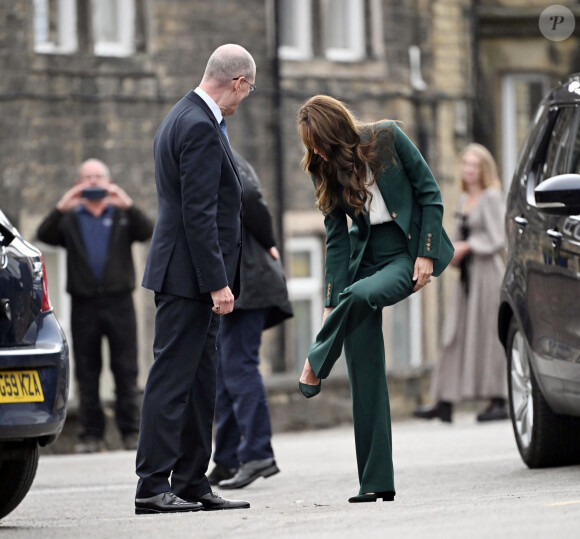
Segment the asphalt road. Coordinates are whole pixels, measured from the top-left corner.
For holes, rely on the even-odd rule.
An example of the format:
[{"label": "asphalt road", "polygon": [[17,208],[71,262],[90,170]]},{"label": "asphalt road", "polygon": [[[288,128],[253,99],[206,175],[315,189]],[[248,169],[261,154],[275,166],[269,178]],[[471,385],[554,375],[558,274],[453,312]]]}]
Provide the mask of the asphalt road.
[{"label": "asphalt road", "polygon": [[251,508],[244,510],[149,516],[135,516],[133,503],[136,480],[134,473],[134,452],[119,451],[95,455],[42,456],[36,480],[28,496],[14,512],[0,522],[0,538],[145,538],[184,537],[207,538],[375,538],[513,538],[580,537],[580,466],[529,471],[519,458],[509,422],[476,425],[472,415],[462,415],[451,425],[410,420],[394,424],[393,431],[397,494],[395,503],[348,504],[347,499],[358,492],[352,430],[350,426],[314,432],[277,434],[273,441],[281,473],[268,479],[261,479],[242,490],[220,492],[224,496],[251,501]]}]

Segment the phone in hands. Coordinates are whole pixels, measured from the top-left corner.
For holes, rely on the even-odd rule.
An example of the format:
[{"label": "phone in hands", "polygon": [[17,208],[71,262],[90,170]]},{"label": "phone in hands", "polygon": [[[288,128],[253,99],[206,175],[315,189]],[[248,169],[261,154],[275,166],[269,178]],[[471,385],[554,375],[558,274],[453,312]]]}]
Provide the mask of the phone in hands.
[{"label": "phone in hands", "polygon": [[108,194],[107,190],[101,187],[96,186],[92,186],[86,188],[81,191],[81,197],[90,200],[97,200],[105,198]]}]

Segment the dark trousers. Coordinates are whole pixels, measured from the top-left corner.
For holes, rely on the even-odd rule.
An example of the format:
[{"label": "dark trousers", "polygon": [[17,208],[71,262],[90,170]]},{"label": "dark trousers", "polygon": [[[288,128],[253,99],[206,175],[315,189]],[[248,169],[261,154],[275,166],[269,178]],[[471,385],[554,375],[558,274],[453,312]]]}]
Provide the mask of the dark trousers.
[{"label": "dark trousers", "polygon": [[271,425],[265,389],[259,369],[261,337],[267,312],[266,308],[252,310],[236,310],[222,318],[218,339],[218,359],[216,405],[215,415],[216,427],[215,449],[213,459],[218,464],[231,468],[237,468],[240,463],[274,457],[271,445]]},{"label": "dark trousers", "polygon": [[115,415],[117,426],[123,436],[138,432],[139,426],[139,414],[137,398],[137,352],[135,312],[131,293],[103,295],[92,298],[72,298],[71,326],[74,356],[75,372],[78,388],[80,421],[82,426],[82,437],[91,436],[98,438],[103,438],[105,427],[105,420],[99,393],[99,380],[102,368],[102,358],[101,349],[103,337],[107,338],[110,352],[110,366],[114,377],[116,394]]},{"label": "dark trousers", "polygon": [[136,498],[150,497],[170,490],[183,499],[193,499],[212,491],[205,475],[211,455],[212,445],[212,430],[215,404],[217,352],[216,341],[220,317],[211,311],[212,304],[164,293],[155,293],[156,308],[155,331],[153,350],[154,362],[150,369],[143,397],[140,434],[136,460],[136,472],[139,477]]},{"label": "dark trousers", "polygon": [[414,268],[414,262],[408,252],[406,238],[395,223],[371,226],[371,232],[355,282],[339,295],[338,304],[329,316],[311,348],[308,356],[310,364],[318,377],[326,378],[344,347],[353,403],[353,415],[360,493],[395,491],[392,457],[391,423],[388,390],[385,369],[385,358],[382,328],[382,308],[396,303],[409,296],[413,291],[412,277]]}]

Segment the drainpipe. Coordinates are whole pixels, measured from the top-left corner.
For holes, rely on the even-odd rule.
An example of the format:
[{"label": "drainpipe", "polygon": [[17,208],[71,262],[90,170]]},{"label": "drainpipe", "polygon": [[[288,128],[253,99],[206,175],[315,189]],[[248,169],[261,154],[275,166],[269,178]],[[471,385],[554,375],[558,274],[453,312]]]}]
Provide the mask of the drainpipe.
[{"label": "drainpipe", "polygon": [[[279,50],[280,46],[280,2],[274,0],[274,51],[272,63],[272,74],[274,86],[273,98],[275,146],[274,150],[275,168],[275,188],[276,206],[275,225],[278,242],[278,249],[281,254],[283,266],[284,264],[284,226],[283,226],[285,206],[284,181],[283,136],[282,92],[281,86]],[[278,329],[278,352],[272,360],[271,364],[273,372],[282,372],[286,371],[285,352],[285,328],[282,324]]]}]

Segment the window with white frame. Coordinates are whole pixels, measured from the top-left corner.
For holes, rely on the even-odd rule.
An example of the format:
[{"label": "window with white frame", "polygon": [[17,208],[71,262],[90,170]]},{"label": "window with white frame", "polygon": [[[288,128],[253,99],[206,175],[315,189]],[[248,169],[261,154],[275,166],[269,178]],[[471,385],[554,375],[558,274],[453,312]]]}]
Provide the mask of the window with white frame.
[{"label": "window with white frame", "polygon": [[133,0],[92,0],[92,24],[94,43],[94,54],[101,56],[128,56],[134,53],[135,6]]},{"label": "window with white frame", "polygon": [[67,54],[75,52],[78,46],[77,35],[77,23],[76,0],[34,0],[34,34],[35,52],[40,53]]},{"label": "window with white frame", "polygon": [[323,10],[322,15],[324,32],[323,39],[324,53],[327,59],[335,61],[356,61],[362,59],[365,55],[365,33],[364,0],[323,0],[322,5]]},{"label": "window with white frame", "polygon": [[295,316],[289,321],[292,337],[289,347],[291,348],[290,356],[293,360],[293,370],[298,372],[302,369],[304,361],[308,354],[310,346],[321,325],[323,301],[322,290],[323,286],[322,279],[323,275],[322,262],[322,241],[319,237],[310,236],[289,238],[286,242],[286,257],[288,272],[287,285]]},{"label": "window with white frame", "polygon": [[524,141],[529,126],[534,116],[537,107],[543,96],[548,90],[550,86],[549,76],[542,74],[506,74],[502,79],[502,124],[501,128],[502,136],[502,177],[504,192],[507,196],[517,161],[520,149]]},{"label": "window with white frame", "polygon": [[[279,57],[284,60],[307,60],[317,56],[322,56],[331,61],[354,62],[366,57],[366,6],[372,13],[379,13],[381,3],[377,0],[274,0],[279,10],[279,28],[280,36]],[[380,32],[379,17],[371,17],[368,29],[371,35],[368,40],[375,54],[381,55],[382,40],[376,40]]]},{"label": "window with white frame", "polygon": [[312,11],[311,0],[278,0],[280,41],[279,54],[282,59],[296,60],[307,59],[312,56]]}]

